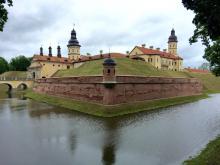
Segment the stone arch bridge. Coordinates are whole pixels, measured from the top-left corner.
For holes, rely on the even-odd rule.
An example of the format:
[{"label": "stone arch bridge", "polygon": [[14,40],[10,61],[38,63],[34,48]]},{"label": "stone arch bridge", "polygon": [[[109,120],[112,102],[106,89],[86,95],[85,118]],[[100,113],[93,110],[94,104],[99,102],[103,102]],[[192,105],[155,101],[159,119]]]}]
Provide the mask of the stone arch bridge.
[{"label": "stone arch bridge", "polygon": [[23,78],[12,78],[0,77],[0,85],[3,84],[7,85],[9,88],[8,87],[9,91],[10,91],[14,89],[21,89],[25,90],[23,89],[31,88],[33,85],[33,81],[34,83],[33,79]]}]

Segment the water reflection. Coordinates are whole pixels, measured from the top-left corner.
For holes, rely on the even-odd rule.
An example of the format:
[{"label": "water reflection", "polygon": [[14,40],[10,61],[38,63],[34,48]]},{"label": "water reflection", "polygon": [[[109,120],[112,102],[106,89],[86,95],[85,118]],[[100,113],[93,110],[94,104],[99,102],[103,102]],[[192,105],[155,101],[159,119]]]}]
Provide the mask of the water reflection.
[{"label": "water reflection", "polygon": [[[22,97],[0,100],[0,164],[20,165],[29,164],[37,165],[40,164],[61,164],[70,165],[74,164],[109,165],[130,165],[137,164],[166,165],[179,164],[189,156],[196,153],[211,139],[220,133],[220,111],[218,107],[220,106],[220,95],[215,95],[211,98],[194,103],[166,108],[158,111],[146,112],[121,117],[104,119],[83,114],[37,102],[29,100],[23,100]],[[7,155],[13,155],[10,159]],[[22,152],[18,151],[22,148]]]},{"label": "water reflection", "polygon": [[117,145],[120,138],[120,136],[118,132],[119,120],[109,119],[108,121],[106,118],[105,124],[105,128],[106,132],[104,138],[104,140],[102,158],[103,165],[114,165],[115,163],[116,155]]}]

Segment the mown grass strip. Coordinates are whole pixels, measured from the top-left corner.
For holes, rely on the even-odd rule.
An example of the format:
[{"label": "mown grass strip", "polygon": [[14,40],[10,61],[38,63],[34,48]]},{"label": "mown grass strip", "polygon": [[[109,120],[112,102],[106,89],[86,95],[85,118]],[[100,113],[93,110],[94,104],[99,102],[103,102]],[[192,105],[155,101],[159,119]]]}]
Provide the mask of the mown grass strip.
[{"label": "mown grass strip", "polygon": [[183,164],[186,165],[219,165],[220,163],[220,136],[218,137],[214,140],[209,143],[206,147],[207,148],[203,149],[199,155],[193,158],[189,158],[191,159],[185,161]]},{"label": "mown grass strip", "polygon": [[157,100],[146,101],[116,105],[112,106],[107,106],[91,103],[65,98],[56,97],[43,94],[34,93],[33,91],[28,91],[25,96],[34,100],[47,103],[53,105],[62,107],[74,110],[80,112],[96,116],[105,117],[113,117],[117,116],[146,111],[162,108],[191,102],[197,101],[201,99],[207,98],[208,96],[209,95],[205,94],[195,96],[191,96],[172,98]]}]

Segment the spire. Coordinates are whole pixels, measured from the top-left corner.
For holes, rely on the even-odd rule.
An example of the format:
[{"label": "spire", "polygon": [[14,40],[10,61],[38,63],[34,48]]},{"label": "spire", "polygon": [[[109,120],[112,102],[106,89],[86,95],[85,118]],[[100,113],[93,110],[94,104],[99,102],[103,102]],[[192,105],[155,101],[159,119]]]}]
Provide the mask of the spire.
[{"label": "spire", "polygon": [[168,44],[170,42],[178,42],[177,37],[175,34],[175,30],[173,28],[171,31],[171,34],[168,40]]},{"label": "spire", "polygon": [[57,51],[57,57],[61,58],[61,48],[58,44]]},{"label": "spire", "polygon": [[48,49],[49,49],[49,56],[52,57],[52,47],[50,45]]},{"label": "spire", "polygon": [[40,55],[43,56],[43,49],[41,45],[40,50]]},{"label": "spire", "polygon": [[82,47],[79,45],[79,41],[77,40],[76,33],[75,29],[73,27],[73,30],[71,32],[71,37],[69,41],[67,46],[69,47],[70,46],[77,46]]}]

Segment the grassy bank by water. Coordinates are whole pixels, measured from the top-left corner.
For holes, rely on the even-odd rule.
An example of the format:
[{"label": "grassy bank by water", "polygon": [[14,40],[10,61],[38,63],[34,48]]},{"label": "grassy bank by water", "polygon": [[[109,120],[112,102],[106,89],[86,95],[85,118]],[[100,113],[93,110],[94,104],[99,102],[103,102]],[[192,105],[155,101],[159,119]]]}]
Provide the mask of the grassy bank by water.
[{"label": "grassy bank by water", "polygon": [[196,157],[192,158],[188,160],[183,163],[185,165],[219,165],[220,163],[220,137],[217,138],[209,143],[204,150],[202,150],[200,154]]},{"label": "grassy bank by water", "polygon": [[139,112],[157,109],[175,105],[187,103],[196,101],[208,97],[206,94],[195,96],[180,97],[157,100],[147,101],[132,103],[123,104],[112,106],[105,106],[97,104],[84,102],[79,101],[70,99],[51,96],[43,94],[34,93],[33,91],[28,91],[25,96],[34,100],[43,102],[57,106],[58,106],[70,109],[92,115],[96,116],[105,117],[112,117],[129,114]]}]

